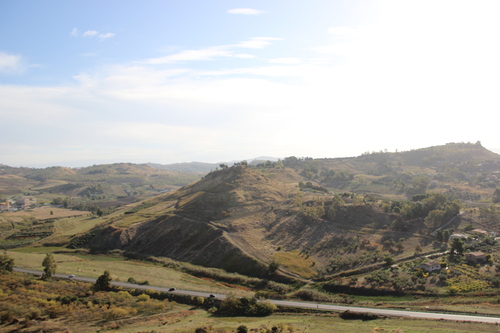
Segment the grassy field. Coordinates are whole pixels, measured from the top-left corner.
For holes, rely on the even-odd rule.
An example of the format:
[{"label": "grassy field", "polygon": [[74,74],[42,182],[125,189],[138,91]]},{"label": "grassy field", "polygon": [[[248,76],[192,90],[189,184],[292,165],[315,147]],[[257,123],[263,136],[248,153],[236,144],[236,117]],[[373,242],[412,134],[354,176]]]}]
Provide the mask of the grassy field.
[{"label": "grassy field", "polygon": [[13,212],[1,212],[0,216],[3,220],[15,222],[22,220],[26,218],[34,218],[38,220],[42,220],[52,218],[59,218],[76,216],[87,215],[91,213],[87,211],[83,211],[73,210],[61,208],[50,206],[46,206],[38,208],[29,209]]},{"label": "grassy field", "polygon": [[39,248],[27,248],[8,251],[8,255],[15,260],[15,265],[19,267],[39,270],[43,270],[42,263],[46,253],[53,252],[57,265],[57,273],[66,274],[74,274],[80,276],[95,278],[99,277],[106,269],[110,272],[113,280],[125,282],[130,278],[134,278],[138,282],[148,281],[151,285],[165,287],[175,287],[180,289],[227,294],[233,294],[239,296],[250,296],[254,293],[244,288],[233,287],[207,279],[199,278],[171,269],[149,263],[126,260],[125,258],[117,256],[111,256],[89,255],[76,252],[64,253],[56,253],[62,251],[69,251],[65,248],[41,247]]},{"label": "grassy field", "polygon": [[[112,332],[129,333],[141,332],[174,333],[194,333],[197,328],[205,327],[208,332],[228,333],[236,332],[236,328],[243,325],[254,332],[271,332],[274,326],[282,330],[281,332],[321,333],[341,332],[346,333],[390,333],[439,332],[443,333],[460,332],[494,332],[499,330],[495,325],[441,321],[416,320],[389,318],[370,321],[350,320],[343,320],[333,313],[317,314],[302,314],[298,315],[278,314],[263,318],[247,317],[216,317],[205,311],[177,305],[174,309],[168,312],[140,320],[118,320],[103,326],[103,328],[113,329]],[[95,332],[95,327],[84,330],[78,332]]]}]

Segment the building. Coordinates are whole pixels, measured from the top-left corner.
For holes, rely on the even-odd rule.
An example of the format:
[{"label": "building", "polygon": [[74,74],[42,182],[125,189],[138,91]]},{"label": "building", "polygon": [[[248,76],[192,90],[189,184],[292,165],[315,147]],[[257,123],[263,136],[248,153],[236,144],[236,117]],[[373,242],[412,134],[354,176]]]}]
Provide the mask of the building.
[{"label": "building", "polygon": [[29,196],[23,196],[18,199],[16,203],[18,206],[25,207],[36,205],[37,201],[35,197]]},{"label": "building", "polygon": [[473,252],[467,253],[465,255],[466,261],[467,261],[474,264],[487,261],[486,260],[485,255],[483,252],[479,251],[475,252]]},{"label": "building", "polygon": [[439,262],[433,261],[429,261],[431,262],[426,262],[421,264],[420,267],[421,268],[426,271],[429,272],[431,272],[436,271],[441,269],[441,265]]},{"label": "building", "polygon": [[9,210],[10,206],[10,202],[8,200],[4,202],[0,202],[0,211]]}]

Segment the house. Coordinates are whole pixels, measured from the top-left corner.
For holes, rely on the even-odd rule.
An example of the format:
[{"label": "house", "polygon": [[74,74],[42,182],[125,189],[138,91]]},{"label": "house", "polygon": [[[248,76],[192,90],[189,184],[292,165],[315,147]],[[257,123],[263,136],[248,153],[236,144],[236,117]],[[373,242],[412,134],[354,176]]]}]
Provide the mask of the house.
[{"label": "house", "polygon": [[4,202],[0,202],[0,211],[9,210],[10,206],[10,202],[8,201]]},{"label": "house", "polygon": [[488,235],[488,232],[484,230],[480,229],[474,229],[470,231],[471,233],[476,234]]},{"label": "house", "polygon": [[451,235],[450,236],[450,241],[455,238],[462,238],[466,239],[470,236],[469,234],[461,233],[455,233]]},{"label": "house", "polygon": [[431,272],[436,271],[441,269],[441,265],[439,262],[433,261],[429,261],[431,262],[426,262],[421,264],[420,267],[421,268],[426,271],[429,272]]},{"label": "house", "polygon": [[486,260],[485,255],[483,252],[479,251],[475,252],[473,252],[467,253],[465,255],[466,261],[467,261],[474,264],[481,262],[485,262]]},{"label": "house", "polygon": [[18,206],[25,207],[33,205],[36,205],[37,201],[35,197],[29,196],[23,196],[19,198],[16,203]]}]

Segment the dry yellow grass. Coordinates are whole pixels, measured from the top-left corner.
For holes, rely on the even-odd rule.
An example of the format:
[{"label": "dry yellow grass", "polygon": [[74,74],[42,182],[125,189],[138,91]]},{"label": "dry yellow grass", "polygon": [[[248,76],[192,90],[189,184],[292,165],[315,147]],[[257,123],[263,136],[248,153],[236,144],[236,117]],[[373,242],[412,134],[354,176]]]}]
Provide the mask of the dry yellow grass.
[{"label": "dry yellow grass", "polygon": [[314,276],[316,272],[313,268],[315,263],[313,259],[306,256],[307,255],[302,254],[297,251],[293,251],[291,252],[277,252],[273,255],[273,259],[278,262],[288,270],[305,278],[310,278]]}]

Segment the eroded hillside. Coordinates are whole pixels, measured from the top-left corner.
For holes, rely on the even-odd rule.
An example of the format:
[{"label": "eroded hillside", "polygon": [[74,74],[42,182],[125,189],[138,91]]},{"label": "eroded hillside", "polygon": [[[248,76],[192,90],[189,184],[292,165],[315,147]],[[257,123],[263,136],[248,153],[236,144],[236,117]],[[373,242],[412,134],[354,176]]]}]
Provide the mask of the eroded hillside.
[{"label": "eroded hillside", "polygon": [[[309,265],[307,276],[330,265],[332,257],[345,254],[347,243],[358,244],[349,253],[373,249],[372,244],[377,244],[382,235],[372,235],[375,231],[389,227],[394,218],[391,214],[383,213],[379,205],[366,203],[361,198],[348,195],[341,197],[332,193],[313,192],[299,189],[298,184],[304,179],[294,171],[286,168],[270,169],[252,169],[241,166],[235,166],[207,174],[202,180],[186,186],[175,192],[156,197],[112,218],[112,225],[89,243],[90,247],[106,250],[118,249],[143,255],[164,256],[183,261],[235,271],[249,275],[267,276],[270,263],[278,257],[293,259],[297,265]],[[282,264],[280,273],[298,276],[293,270]],[[337,247],[342,244],[342,251]]]}]

